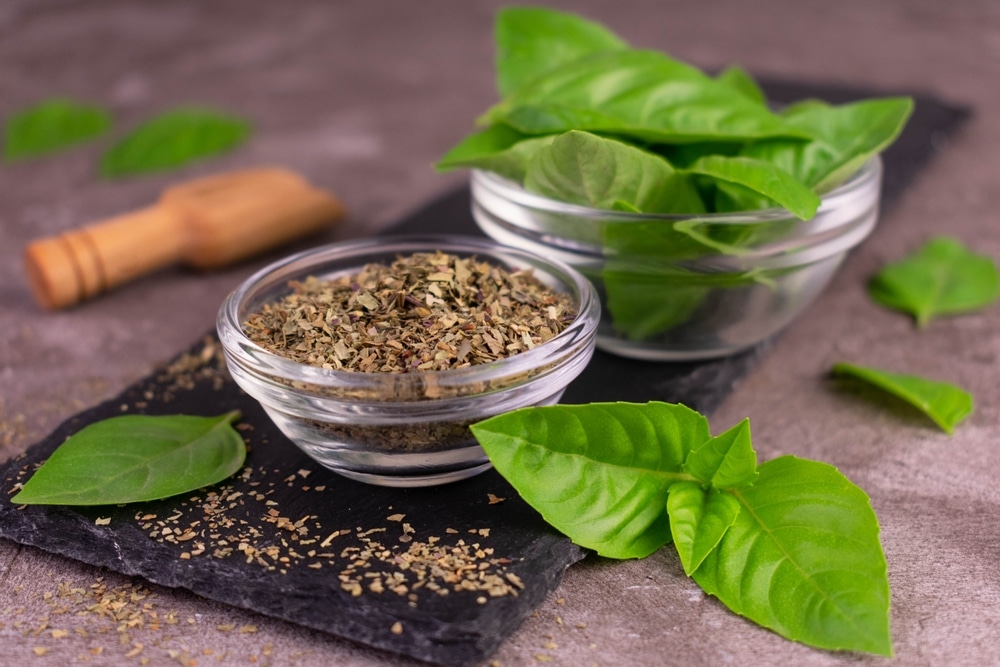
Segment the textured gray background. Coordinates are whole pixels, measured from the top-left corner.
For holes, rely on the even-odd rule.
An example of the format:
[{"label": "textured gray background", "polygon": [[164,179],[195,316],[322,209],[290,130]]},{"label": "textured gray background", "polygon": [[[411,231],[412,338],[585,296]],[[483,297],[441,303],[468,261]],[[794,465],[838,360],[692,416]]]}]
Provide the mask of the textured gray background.
[{"label": "textured gray background", "polygon": [[[247,147],[222,159],[166,175],[103,183],[94,175],[98,145],[15,166],[0,166],[0,459],[16,454],[75,411],[113,395],[193,341],[210,326],[223,295],[266,259],[209,275],[169,269],[69,312],[42,313],[24,284],[21,252],[26,241],[149,203],[170,182],[231,168],[266,163],[287,164],[341,195],[353,213],[326,241],[369,234],[465,178],[435,174],[429,165],[467,130],[473,117],[494,100],[491,60],[493,2],[263,2],[0,0],[0,116],[57,93],[110,104],[122,128],[180,102],[203,102],[242,113],[254,120],[258,133]],[[865,245],[855,252],[828,290],[711,418],[716,431],[749,415],[761,459],[788,453],[830,461],[868,492],[881,519],[893,593],[892,625],[898,665],[997,665],[1000,642],[1000,490],[1000,389],[996,379],[1000,309],[934,323],[918,332],[906,318],[879,309],[865,297],[863,282],[882,263],[906,253],[934,233],[948,232],[1000,258],[1000,116],[1000,5],[993,0],[692,2],[587,0],[572,7],[613,27],[633,44],[661,49],[709,69],[739,61],[758,75],[929,92],[976,108],[977,114],[946,146]],[[562,586],[496,655],[499,664],[618,665],[694,664],[813,665],[878,664],[886,660],[816,651],[782,639],[729,613],[685,578],[672,551],[665,550],[643,561],[615,563],[593,558],[569,570]],[[87,588],[100,576],[117,586],[123,578],[0,540],[0,664],[171,664],[380,665],[405,663],[397,658],[176,591],[154,589],[153,610],[177,613],[180,624],[131,633],[144,649],[130,658],[108,623],[92,614],[50,617],[45,595],[62,582]],[[955,381],[977,396],[977,413],[950,438],[907,411],[835,390],[823,375],[839,359]],[[256,627],[245,634],[217,629],[232,623]],[[53,638],[45,624],[70,630],[70,637]]]}]

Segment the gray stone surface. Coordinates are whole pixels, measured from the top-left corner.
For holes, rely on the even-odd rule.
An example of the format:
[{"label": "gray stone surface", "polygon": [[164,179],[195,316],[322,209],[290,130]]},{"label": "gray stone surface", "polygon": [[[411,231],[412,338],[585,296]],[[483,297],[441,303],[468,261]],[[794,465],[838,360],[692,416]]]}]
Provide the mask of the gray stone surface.
[{"label": "gray stone surface", "polygon": [[[462,175],[438,176],[427,166],[468,129],[470,119],[494,99],[490,59],[493,2],[349,3],[171,2],[5,0],[0,7],[0,115],[57,93],[111,103],[122,128],[178,102],[203,102],[243,112],[257,123],[257,139],[237,153],[175,174],[101,183],[94,171],[97,145],[31,163],[0,167],[0,459],[16,454],[68,416],[121,390],[202,335],[225,293],[268,257],[213,275],[169,269],[69,312],[43,313],[25,288],[20,253],[25,241],[145,204],[176,179],[267,162],[289,165],[342,195],[353,215],[325,241],[367,234],[462,180]],[[790,453],[829,461],[868,491],[881,520],[893,594],[893,633],[898,665],[994,665],[1000,640],[999,491],[1000,390],[996,382],[999,309],[914,328],[906,318],[879,309],[864,296],[863,283],[880,264],[903,255],[933,233],[948,232],[999,258],[1000,89],[995,84],[1000,52],[1000,9],[994,1],[943,3],[926,0],[817,2],[693,3],[586,0],[571,6],[607,23],[635,44],[656,47],[710,69],[738,61],[760,75],[933,93],[975,107],[979,113],[942,151],[809,311],[711,417],[716,431],[749,415],[761,458]],[[114,622],[60,595],[61,582],[88,592],[100,576],[113,589],[128,579],[0,540],[0,638],[4,664],[140,664],[186,664],[377,665],[402,663],[391,656],[177,591],[152,587],[145,616],[178,621],[130,628],[123,646]],[[678,664],[830,665],[882,663],[881,659],[821,652],[788,642],[729,613],[684,577],[674,554],[666,549],[643,561],[616,563],[592,558],[570,569],[561,587],[494,656],[501,665]],[[871,403],[826,381],[824,372],[839,359],[956,381],[977,396],[977,413],[950,438],[890,403]]]}]

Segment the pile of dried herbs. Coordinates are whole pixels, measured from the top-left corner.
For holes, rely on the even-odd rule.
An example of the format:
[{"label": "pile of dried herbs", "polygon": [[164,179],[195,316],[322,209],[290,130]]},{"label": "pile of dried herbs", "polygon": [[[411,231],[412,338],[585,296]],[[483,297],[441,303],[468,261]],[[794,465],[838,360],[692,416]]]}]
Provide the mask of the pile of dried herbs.
[{"label": "pile of dried herbs", "polygon": [[577,315],[571,296],[551,290],[529,271],[511,272],[475,257],[461,257],[439,251],[398,257],[390,264],[368,264],[360,272],[327,280],[311,277],[290,283],[293,292],[250,316],[242,326],[248,338],[273,353],[303,364],[337,370],[396,373],[456,369],[489,362],[529,350],[559,334]]}]

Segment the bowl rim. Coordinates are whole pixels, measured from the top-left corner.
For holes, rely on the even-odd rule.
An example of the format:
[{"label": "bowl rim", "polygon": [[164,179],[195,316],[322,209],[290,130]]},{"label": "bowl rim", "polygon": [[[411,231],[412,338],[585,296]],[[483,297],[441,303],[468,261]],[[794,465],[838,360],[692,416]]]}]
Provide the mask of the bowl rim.
[{"label": "bowl rim", "polygon": [[487,170],[471,169],[471,184],[484,187],[519,205],[547,212],[589,218],[599,218],[606,221],[665,221],[669,222],[696,221],[708,224],[742,224],[794,219],[804,222],[812,221],[823,212],[836,208],[844,201],[857,196],[857,192],[865,187],[878,182],[883,169],[881,155],[875,154],[841,184],[822,195],[820,205],[814,217],[803,221],[783,207],[727,212],[681,214],[677,213],[645,213],[600,209],[561,201],[527,191],[518,183]]},{"label": "bowl rim", "polygon": [[[260,269],[246,279],[224,299],[217,316],[217,331],[224,350],[241,365],[275,378],[312,385],[318,388],[357,389],[382,389],[387,382],[424,385],[428,376],[439,386],[455,387],[490,380],[494,381],[544,367],[552,363],[552,354],[589,340],[589,348],[594,346],[600,314],[600,303],[594,287],[579,271],[562,262],[500,244],[487,238],[449,234],[408,234],[378,236],[334,243],[305,250],[278,260]],[[556,278],[567,291],[577,297],[577,314],[569,325],[557,335],[532,349],[493,361],[458,369],[408,371],[399,373],[363,372],[324,368],[296,362],[274,353],[255,343],[244,333],[239,316],[240,305],[261,282],[294,265],[313,260],[314,265],[376,252],[383,254],[431,251],[463,253],[493,260],[508,257],[526,266],[535,266]],[[358,259],[357,269],[367,261]],[[473,392],[461,398],[481,395]],[[413,400],[399,400],[403,403],[417,402]],[[285,387],[290,391],[298,391],[293,387]]]}]

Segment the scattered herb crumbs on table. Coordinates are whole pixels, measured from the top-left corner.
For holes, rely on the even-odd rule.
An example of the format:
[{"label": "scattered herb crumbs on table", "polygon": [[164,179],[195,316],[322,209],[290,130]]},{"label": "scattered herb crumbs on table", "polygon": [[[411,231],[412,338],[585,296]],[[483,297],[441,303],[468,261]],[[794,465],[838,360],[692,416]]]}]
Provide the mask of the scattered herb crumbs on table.
[{"label": "scattered herb crumbs on table", "polygon": [[[114,583],[119,577],[99,576],[83,582],[64,580],[53,584],[53,588],[16,606],[0,609],[0,619],[13,618],[7,627],[25,637],[32,636],[40,645],[32,649],[37,655],[44,655],[58,648],[63,653],[83,647],[76,661],[87,662],[96,658],[112,660],[116,657],[135,658],[138,665],[159,664],[166,659],[190,666],[198,656],[211,656],[222,652],[212,648],[194,650],[179,641],[176,634],[179,626],[200,624],[203,620],[192,616],[182,617],[176,609],[163,608],[159,594],[152,587],[132,582]],[[274,645],[269,642],[259,646],[247,646],[251,662],[273,655]],[[214,626],[221,632],[236,630],[242,634],[257,633],[256,625],[231,623]],[[14,595],[21,591],[21,586],[14,586]],[[5,622],[0,620],[0,629],[5,629]]]},{"label": "scattered herb crumbs on table", "polygon": [[528,271],[512,272],[484,261],[438,252],[401,256],[389,265],[370,264],[354,274],[323,281],[314,277],[292,282],[293,292],[249,317],[242,327],[249,338],[266,349],[297,362],[328,369],[364,372],[401,372],[458,369],[503,358],[531,349],[559,334],[577,315],[570,296],[549,289]]}]

